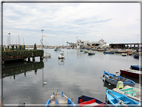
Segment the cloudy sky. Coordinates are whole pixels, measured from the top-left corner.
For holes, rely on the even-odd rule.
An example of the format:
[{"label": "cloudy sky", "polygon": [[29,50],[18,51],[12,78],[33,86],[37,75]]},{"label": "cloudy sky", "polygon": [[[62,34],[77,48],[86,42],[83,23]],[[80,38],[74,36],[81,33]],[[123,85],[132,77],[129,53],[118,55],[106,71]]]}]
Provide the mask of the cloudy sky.
[{"label": "cloudy sky", "polygon": [[11,43],[18,43],[18,34],[20,38],[20,43],[23,44],[23,38],[26,45],[33,45],[35,42],[37,45],[41,44],[40,40],[42,39],[42,33],[41,29],[44,29],[43,34],[45,36],[43,40],[45,45],[66,45],[66,41],[76,43],[77,38],[85,41],[89,40],[90,42],[94,41],[98,41],[103,38],[107,44],[112,43],[134,43],[139,41],[140,35],[140,3],[4,3],[3,6],[3,44],[7,44],[8,33],[11,33]]}]

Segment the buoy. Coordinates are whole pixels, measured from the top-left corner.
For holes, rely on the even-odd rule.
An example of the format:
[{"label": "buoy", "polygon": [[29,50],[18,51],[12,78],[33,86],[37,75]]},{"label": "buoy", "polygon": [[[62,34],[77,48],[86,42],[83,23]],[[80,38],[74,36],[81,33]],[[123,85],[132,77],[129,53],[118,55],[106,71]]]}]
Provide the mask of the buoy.
[{"label": "buoy", "polygon": [[46,85],[46,82],[44,82],[44,85]]}]

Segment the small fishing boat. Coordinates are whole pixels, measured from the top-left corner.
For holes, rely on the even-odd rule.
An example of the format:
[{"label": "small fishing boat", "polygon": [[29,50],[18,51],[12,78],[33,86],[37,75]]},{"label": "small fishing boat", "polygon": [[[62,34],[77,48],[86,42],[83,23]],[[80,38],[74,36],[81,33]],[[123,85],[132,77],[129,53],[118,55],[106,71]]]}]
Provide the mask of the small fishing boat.
[{"label": "small fishing boat", "polygon": [[128,97],[133,99],[139,102],[141,102],[141,98],[140,95],[141,97],[140,93],[141,95],[141,90],[137,88],[133,87],[127,85],[126,87],[125,85],[125,87],[121,89],[117,88],[114,88],[113,91],[114,91],[127,96]]},{"label": "small fishing boat", "polygon": [[132,53],[127,53],[130,55],[132,55]]},{"label": "small fishing boat", "polygon": [[137,70],[127,69],[120,69],[120,71],[122,74],[129,75],[130,76],[140,78],[138,77],[142,76],[142,72]]},{"label": "small fishing boat", "polygon": [[122,56],[127,56],[127,53],[122,53]]},{"label": "small fishing boat", "polygon": [[59,50],[56,46],[54,49],[54,51],[58,51]]},{"label": "small fishing boat", "polygon": [[104,54],[114,54],[114,52],[106,51],[104,51]]},{"label": "small fishing boat", "polygon": [[139,59],[139,55],[135,54],[132,56],[136,59]]},{"label": "small fishing boat", "polygon": [[120,76],[116,76],[115,74],[112,74],[108,72],[104,71],[104,73],[103,77],[105,77],[105,81],[106,81],[115,86],[117,85],[118,81],[122,81],[124,85],[125,87],[125,85],[134,86],[135,84],[135,82],[131,80]]},{"label": "small fishing boat", "polygon": [[80,50],[80,52],[83,52],[83,50]]},{"label": "small fishing boat", "polygon": [[142,66],[136,65],[131,65],[131,69],[137,70],[141,70],[142,72]]},{"label": "small fishing boat", "polygon": [[88,55],[95,55],[95,51],[94,53],[91,49],[88,53]]},{"label": "small fishing boat", "polygon": [[83,95],[77,98],[77,103],[79,107],[86,106],[94,106],[92,107],[98,106],[96,107],[100,106],[98,107],[104,107],[106,104],[107,106],[107,104],[96,98],[91,97]]},{"label": "small fishing boat", "polygon": [[88,53],[88,50],[84,50],[84,53]]},{"label": "small fishing boat", "polygon": [[127,106],[131,105],[132,106],[136,106],[140,105],[140,103],[122,94],[116,92],[108,89],[106,87],[106,94],[108,101],[112,104],[116,106]]},{"label": "small fishing boat", "polygon": [[68,106],[75,107],[74,103],[70,100],[72,99],[70,99],[66,96],[63,94],[63,91],[62,93],[57,90],[55,93],[53,91],[53,96],[52,94],[46,103],[46,106],[44,107],[55,106]]},{"label": "small fishing boat", "polygon": [[59,57],[58,55],[58,59],[64,59],[65,58],[64,53],[64,51],[61,51]]}]

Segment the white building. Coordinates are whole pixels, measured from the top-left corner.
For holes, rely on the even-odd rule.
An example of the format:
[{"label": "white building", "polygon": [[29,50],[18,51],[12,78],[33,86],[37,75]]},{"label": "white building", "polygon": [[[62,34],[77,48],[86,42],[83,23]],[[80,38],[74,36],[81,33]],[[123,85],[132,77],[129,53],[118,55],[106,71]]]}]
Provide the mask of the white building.
[{"label": "white building", "polygon": [[81,48],[91,46],[101,47],[107,44],[106,43],[106,41],[105,43],[103,39],[102,39],[98,41],[95,41],[89,42],[89,40],[87,41],[81,41],[81,39],[78,39],[76,44],[77,48]]}]

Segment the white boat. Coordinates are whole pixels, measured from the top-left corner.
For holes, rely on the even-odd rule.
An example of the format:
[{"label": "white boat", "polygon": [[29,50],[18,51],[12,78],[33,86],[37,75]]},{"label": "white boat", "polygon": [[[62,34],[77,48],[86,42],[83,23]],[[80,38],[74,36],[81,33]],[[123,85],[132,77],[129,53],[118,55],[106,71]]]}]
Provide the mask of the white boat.
[{"label": "white boat", "polygon": [[66,57],[64,55],[64,51],[61,51],[59,56],[57,57],[60,59],[64,59]]},{"label": "white boat", "polygon": [[44,54],[44,58],[46,58],[51,57],[51,53],[49,53],[45,52]]},{"label": "white boat", "polygon": [[127,53],[122,53],[122,56],[127,56]]},{"label": "white boat", "polygon": [[126,96],[135,100],[139,102],[141,102],[141,90],[137,88],[126,85],[125,87],[121,89],[115,88],[112,90],[121,94],[125,94]]}]

